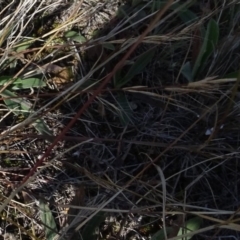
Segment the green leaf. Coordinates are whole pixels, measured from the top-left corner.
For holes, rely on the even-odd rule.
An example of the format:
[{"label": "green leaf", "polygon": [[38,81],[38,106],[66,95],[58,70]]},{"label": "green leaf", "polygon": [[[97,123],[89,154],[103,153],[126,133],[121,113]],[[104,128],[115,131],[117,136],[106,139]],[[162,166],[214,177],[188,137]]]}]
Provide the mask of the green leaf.
[{"label": "green leaf", "polygon": [[[160,230],[154,234],[151,238],[151,240],[165,240],[164,231],[162,228],[161,230]],[[174,229],[170,227],[166,227],[166,229],[167,235],[171,233],[173,230]]]},{"label": "green leaf", "polygon": [[[4,98],[8,98],[3,100],[7,107],[9,109],[17,116],[21,114],[23,114],[26,118],[32,111],[32,104],[28,101],[22,98],[19,98],[17,95],[10,91],[6,89],[0,93],[0,95]],[[54,136],[53,135],[53,134],[49,129],[42,119],[38,119],[33,123],[32,124],[38,132],[44,135]]]},{"label": "green leaf", "polygon": [[115,46],[113,44],[109,43],[103,43],[103,47],[106,49],[113,50],[114,51],[115,50]]},{"label": "green leaf", "polygon": [[240,71],[235,71],[237,72],[232,72],[227,74],[224,76],[222,77],[225,78],[238,78],[239,72]]},{"label": "green leaf", "polygon": [[210,56],[213,52],[218,42],[219,34],[219,27],[216,21],[212,19],[211,19],[208,24],[207,30],[205,34],[204,41],[202,46],[195,64],[193,70],[193,77],[195,80],[195,78],[202,69]]},{"label": "green leaf", "polygon": [[57,228],[54,217],[53,217],[52,213],[47,204],[40,200],[39,206],[40,212],[40,218],[41,220],[44,224],[45,236],[47,240],[54,240],[57,235]]},{"label": "green leaf", "polygon": [[86,225],[83,231],[82,235],[82,239],[85,240],[95,240],[99,238],[95,232],[96,228],[104,221],[105,217],[105,212],[100,211],[100,212],[95,215]]},{"label": "green leaf", "polygon": [[140,55],[136,61],[129,70],[127,74],[121,79],[118,79],[117,83],[116,81],[115,83],[117,88],[119,88],[126,84],[128,82],[136,75],[142,72],[146,66],[150,63],[155,53],[155,49],[151,49],[153,50],[148,51],[141,55]]},{"label": "green leaf", "polygon": [[15,82],[14,80],[13,87],[12,85],[11,89],[16,90],[26,89],[33,88],[45,87],[46,85],[46,84],[42,79],[36,78],[30,78],[24,79],[18,78]]},{"label": "green leaf", "polygon": [[163,7],[166,3],[167,2],[163,2],[159,0],[153,0],[152,3],[151,7],[151,11],[152,13],[158,10]]},{"label": "green leaf", "polygon": [[79,43],[83,43],[86,42],[86,38],[79,33],[75,31],[69,31],[67,32],[63,35],[67,38],[71,38],[70,39]]},{"label": "green leaf", "polygon": [[193,80],[192,71],[190,62],[186,62],[183,67],[181,71],[181,72],[183,75],[188,81],[188,82],[192,82]]},{"label": "green leaf", "polygon": [[143,1],[141,0],[132,0],[132,6],[136,6]]},{"label": "green leaf", "polygon": [[128,17],[128,14],[127,13],[129,10],[130,9],[128,5],[122,5],[118,8],[116,16],[120,18],[127,17]]},{"label": "green leaf", "polygon": [[[183,8],[179,11],[177,11],[177,14],[183,22],[187,25],[191,24],[192,22],[197,20],[198,18],[198,17],[195,13],[188,9],[189,6],[191,6],[191,3],[188,4],[188,5]],[[156,11],[160,9],[165,5],[167,1],[154,0],[152,4],[152,12]],[[170,9],[174,11],[180,7],[181,7],[182,2],[181,4],[177,3],[175,3],[171,5]]]},{"label": "green leaf", "polygon": [[100,29],[96,29],[92,31],[94,32],[91,33],[91,35],[93,39],[98,37],[101,33],[101,30]]},{"label": "green leaf", "polygon": [[204,56],[209,56],[214,50],[216,45],[217,45],[219,37],[219,27],[217,22],[213,19],[211,19],[208,25],[207,31],[208,39],[206,46],[206,50]]},{"label": "green leaf", "polygon": [[45,122],[41,119],[38,119],[33,123],[32,124],[39,133],[43,135],[53,136],[53,134],[48,127]]},{"label": "green leaf", "polygon": [[116,98],[118,106],[120,110],[119,115],[120,120],[124,127],[125,126],[131,121],[131,119],[133,113],[126,96],[124,93],[119,93]]},{"label": "green leaf", "polygon": [[179,16],[183,22],[187,25],[191,24],[192,22],[197,20],[198,18],[196,14],[189,10],[185,8],[184,10],[183,8],[183,10],[179,12]]},{"label": "green leaf", "polygon": [[[27,49],[32,45],[35,40],[33,39],[24,39],[26,38],[23,39],[15,45],[17,46],[15,48],[14,46],[14,51],[18,53],[23,51]],[[11,63],[10,64],[10,68],[12,69],[16,67],[17,65],[17,59],[16,59],[13,57],[9,58],[9,59]]]},{"label": "green leaf", "polygon": [[[30,78],[24,79],[20,78],[16,78],[12,84],[10,86],[11,89],[14,90],[34,88],[45,87],[46,85],[46,84],[43,80],[36,78]],[[1,76],[0,79],[0,86],[2,86],[12,80],[12,77],[10,76]]]},{"label": "green leaf", "polygon": [[128,72],[126,76],[131,78],[138,74],[142,72],[147,65],[152,59],[154,55],[155,51],[155,49],[153,49],[141,55],[132,66]]},{"label": "green leaf", "polygon": [[23,99],[18,97],[17,95],[10,91],[6,89],[5,90],[0,93],[0,94],[3,98],[7,98],[8,99],[4,99],[4,102],[8,108],[9,109],[17,116],[22,113],[24,116],[28,115],[31,109],[32,105],[31,103]]},{"label": "green leaf", "polygon": [[27,49],[32,45],[33,41],[36,41],[34,40],[27,39],[23,39],[16,45],[18,46],[14,49],[16,52],[20,52],[23,51]]},{"label": "green leaf", "polygon": [[3,75],[4,76],[0,76],[0,86],[2,86],[11,80],[13,78],[11,76],[7,76]]},{"label": "green leaf", "polygon": [[198,228],[199,230],[202,223],[202,219],[199,217],[195,217],[193,218],[192,218],[186,222],[185,226],[187,227],[185,228],[180,228],[180,229],[177,236],[182,237],[180,236],[184,234],[188,234],[192,232],[193,232],[193,234],[190,236],[182,238],[180,238],[178,239],[190,240],[193,236],[194,235],[194,231],[198,230]]},{"label": "green leaf", "polygon": [[122,72],[120,68],[119,71],[118,69],[113,78],[114,87],[116,87],[119,82],[121,81],[122,77]]}]

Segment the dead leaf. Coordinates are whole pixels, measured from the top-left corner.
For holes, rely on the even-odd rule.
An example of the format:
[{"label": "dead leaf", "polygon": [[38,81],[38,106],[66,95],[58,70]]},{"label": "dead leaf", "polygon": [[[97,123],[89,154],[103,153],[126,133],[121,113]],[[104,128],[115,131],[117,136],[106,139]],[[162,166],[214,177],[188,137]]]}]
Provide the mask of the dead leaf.
[{"label": "dead leaf", "polygon": [[106,114],[104,104],[101,102],[99,102],[98,107],[98,112],[102,118],[104,118]]},{"label": "dead leaf", "polygon": [[[74,229],[74,224],[72,227],[71,225],[80,211],[80,209],[73,208],[74,207],[70,208],[65,210],[67,210],[67,218],[65,224],[62,224],[67,227],[66,229],[66,233],[67,239],[78,239],[78,231],[77,233]],[[84,204],[85,191],[83,185],[80,185],[76,187],[75,191],[75,195],[71,202],[70,201],[69,205],[76,206],[83,206]]]},{"label": "dead leaf", "polygon": [[[75,191],[75,195],[71,202],[70,201],[69,205],[79,206],[83,206],[84,204],[85,191],[83,186],[82,185],[77,187]],[[67,224],[68,222],[69,226],[74,219],[76,215],[77,216],[80,210],[75,208],[69,208],[68,213],[68,215]]]},{"label": "dead leaf", "polygon": [[208,15],[212,12],[210,4],[210,1],[208,0],[204,1],[202,1],[202,3],[200,5],[201,10],[203,14],[203,16],[207,16]]},{"label": "dead leaf", "polygon": [[169,235],[169,236],[167,237],[172,238],[177,236],[180,229],[181,226],[182,228],[184,221],[184,215],[178,215],[176,221],[173,222],[172,230]]}]

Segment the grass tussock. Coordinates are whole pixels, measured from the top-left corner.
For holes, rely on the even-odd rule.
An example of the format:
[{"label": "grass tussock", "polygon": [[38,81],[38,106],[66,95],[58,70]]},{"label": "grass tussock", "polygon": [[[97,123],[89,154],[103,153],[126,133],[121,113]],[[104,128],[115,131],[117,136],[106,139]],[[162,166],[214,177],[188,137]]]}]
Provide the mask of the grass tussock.
[{"label": "grass tussock", "polygon": [[34,0],[30,1],[6,1],[0,4],[0,98],[1,103],[0,120],[1,135],[0,160],[0,233],[1,239],[100,239],[144,240],[185,239],[239,239],[239,233],[239,113],[240,51],[239,20],[239,1],[163,1],[159,0],[147,1],[140,0],[118,1],[68,1]]}]

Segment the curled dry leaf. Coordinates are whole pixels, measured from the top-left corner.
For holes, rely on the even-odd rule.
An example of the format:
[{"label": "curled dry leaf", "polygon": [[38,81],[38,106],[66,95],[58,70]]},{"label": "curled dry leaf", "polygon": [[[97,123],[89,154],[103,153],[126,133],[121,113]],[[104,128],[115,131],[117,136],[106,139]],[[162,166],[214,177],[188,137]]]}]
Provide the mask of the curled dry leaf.
[{"label": "curled dry leaf", "polygon": [[63,67],[61,71],[56,74],[56,75],[52,80],[54,84],[57,84],[55,85],[59,88],[65,87],[64,86],[67,84],[72,82],[73,81],[73,77],[71,71],[72,70],[68,67]]},{"label": "curled dry leaf", "polygon": [[28,204],[32,202],[33,201],[28,192],[24,191],[22,191],[22,196],[25,204]]},{"label": "curled dry leaf", "polygon": [[62,88],[73,81],[73,76],[71,67],[62,67],[55,64],[49,64],[42,67],[45,71],[45,72],[49,73],[53,75],[53,77],[49,79],[49,82],[54,84],[59,88],[61,89]]}]

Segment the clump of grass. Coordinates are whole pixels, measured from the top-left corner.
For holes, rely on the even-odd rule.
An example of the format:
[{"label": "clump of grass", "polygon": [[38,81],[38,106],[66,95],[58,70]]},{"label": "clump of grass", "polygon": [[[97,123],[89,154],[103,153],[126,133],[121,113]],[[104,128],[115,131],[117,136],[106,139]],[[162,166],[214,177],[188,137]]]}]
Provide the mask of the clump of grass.
[{"label": "clump of grass", "polygon": [[203,239],[230,236],[239,237],[238,212],[238,144],[239,114],[238,103],[239,65],[237,24],[239,5],[236,1],[222,3],[214,1],[202,5],[194,1],[128,1],[119,5],[111,1],[97,2],[93,1],[57,4],[48,0],[36,1],[1,3],[0,10],[3,17],[0,23],[1,66],[0,89],[2,111],[1,118],[1,190],[1,234],[30,239],[94,239]]}]

